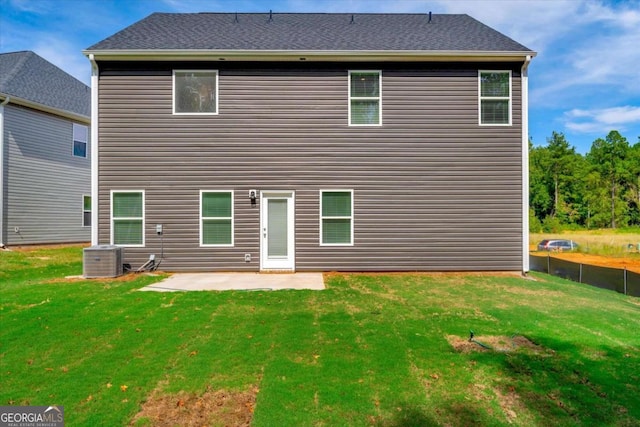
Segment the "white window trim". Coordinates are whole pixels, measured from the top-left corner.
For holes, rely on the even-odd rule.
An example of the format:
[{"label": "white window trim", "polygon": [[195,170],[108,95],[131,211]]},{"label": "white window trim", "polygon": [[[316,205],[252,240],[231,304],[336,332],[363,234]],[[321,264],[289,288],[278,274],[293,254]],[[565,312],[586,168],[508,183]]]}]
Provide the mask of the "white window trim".
[{"label": "white window trim", "polygon": [[[140,244],[116,245],[121,247],[145,247],[146,233],[145,234],[146,214],[145,210],[146,200],[146,195],[144,190],[111,190],[110,195],[110,239],[111,245],[115,245],[114,240],[114,228],[113,205],[113,197],[114,193],[142,193],[142,243]],[[131,220],[135,219],[136,220],[141,219],[138,217],[123,217],[117,219]]]},{"label": "white window trim", "polygon": [[[88,140],[88,135],[89,131],[88,126],[79,124],[77,123],[73,123],[72,130],[72,138],[71,151],[72,157],[77,158],[82,158],[80,159],[88,158],[89,147]],[[74,151],[76,141],[80,142],[85,144],[85,156],[80,156],[75,154],[75,149]],[[84,135],[84,141],[80,139],[75,138],[77,128],[84,128],[85,130]]]},{"label": "white window trim", "polygon": [[[172,111],[173,115],[188,115],[213,116],[219,114],[219,70],[203,69],[174,69],[172,72]],[[198,72],[202,73],[207,72],[215,74],[215,112],[176,112],[176,101],[175,97],[176,91],[176,72]]]},{"label": "white window trim", "polygon": [[[319,192],[319,240],[320,246],[354,246],[354,209],[354,189],[321,189]],[[324,192],[347,192],[351,194],[351,214],[349,217],[343,216],[328,216],[326,217],[322,215],[322,202],[323,198],[322,196]],[[323,243],[323,219],[350,219],[351,228],[350,233],[350,243]]]},{"label": "white window trim", "polygon": [[[382,70],[348,70],[348,125],[351,127],[382,127]],[[355,72],[355,74],[362,73],[377,73],[379,77],[379,97],[351,97],[351,77]],[[378,123],[374,124],[352,124],[351,109],[352,100],[374,100],[378,101],[379,108]]]},{"label": "white window trim", "polygon": [[[512,84],[512,70],[478,70],[478,122],[480,126],[503,126],[501,127],[512,126],[513,109],[512,104],[513,85]],[[481,73],[508,73],[509,77],[509,97],[483,97],[481,94]],[[507,123],[482,123],[482,109],[481,105],[483,100],[508,100],[509,119]]]},{"label": "white window trim", "polygon": [[[199,239],[200,247],[234,247],[235,239],[235,213],[234,204],[235,198],[233,190],[200,190],[199,197],[199,223],[200,227],[199,234],[200,234]],[[203,229],[204,219],[231,219],[231,244],[205,244],[203,241]],[[231,217],[206,217],[206,218],[202,216],[202,202],[204,193],[231,193]]]},{"label": "white window trim", "polygon": [[90,214],[91,212],[91,210],[87,211],[85,208],[85,206],[84,201],[85,197],[89,197],[91,202],[91,195],[89,194],[83,194],[81,200],[82,198],[82,226],[85,227],[91,227],[91,225],[86,225],[85,222],[85,213],[89,212]]}]

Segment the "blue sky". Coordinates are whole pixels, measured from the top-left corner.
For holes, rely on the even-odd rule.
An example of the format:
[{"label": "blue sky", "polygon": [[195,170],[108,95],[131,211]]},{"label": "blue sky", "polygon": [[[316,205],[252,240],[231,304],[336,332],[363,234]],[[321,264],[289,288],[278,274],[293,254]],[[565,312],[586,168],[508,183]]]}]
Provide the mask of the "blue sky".
[{"label": "blue sky", "polygon": [[609,0],[469,0],[429,1],[421,0],[209,0],[0,0],[0,52],[31,50],[89,85],[91,67],[82,50],[154,12],[269,12],[332,12],[361,13],[374,12],[397,13],[466,13],[539,53],[529,67],[530,83],[530,134],[535,145],[544,145],[553,131],[562,132],[578,152],[586,153],[595,139],[605,137],[610,130],[618,130],[632,145],[640,140],[640,0],[615,1]]}]

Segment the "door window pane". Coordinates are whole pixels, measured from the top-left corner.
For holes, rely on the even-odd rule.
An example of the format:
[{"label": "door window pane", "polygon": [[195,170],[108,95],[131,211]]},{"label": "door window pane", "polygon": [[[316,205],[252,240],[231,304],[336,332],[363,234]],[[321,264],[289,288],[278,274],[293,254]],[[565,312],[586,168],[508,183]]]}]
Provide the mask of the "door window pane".
[{"label": "door window pane", "polygon": [[268,218],[267,222],[268,238],[268,257],[286,257],[288,254],[288,233],[287,200],[279,199],[268,199]]}]

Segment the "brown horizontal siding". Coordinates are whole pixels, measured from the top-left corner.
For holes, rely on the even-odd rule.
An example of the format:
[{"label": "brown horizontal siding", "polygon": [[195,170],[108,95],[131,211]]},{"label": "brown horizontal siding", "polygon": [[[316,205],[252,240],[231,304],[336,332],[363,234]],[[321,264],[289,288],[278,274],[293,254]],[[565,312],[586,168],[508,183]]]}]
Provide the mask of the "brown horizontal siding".
[{"label": "brown horizontal siding", "polygon": [[[409,70],[387,65],[285,69],[237,69],[231,64],[215,64],[211,68],[219,70],[219,115],[209,116],[172,116],[171,71],[169,67],[131,73],[113,66],[101,76],[99,119],[100,145],[99,243],[109,242],[109,191],[113,189],[138,189],[146,191],[146,248],[125,248],[125,262],[141,265],[150,253],[160,254],[160,238],[155,235],[155,224],[163,223],[164,268],[171,270],[257,270],[259,266],[259,206],[250,207],[248,189],[296,191],[296,270],[520,270],[522,265],[520,81],[515,71],[513,78],[513,127],[478,127],[477,70],[486,65],[448,70],[413,67]],[[235,244],[233,248],[199,248],[198,197],[201,189],[235,190]],[[339,188],[354,189],[355,245],[348,247],[319,246],[319,189]],[[383,127],[348,127],[348,69],[381,69],[383,74]],[[244,253],[252,254],[252,263],[244,263]]]}]

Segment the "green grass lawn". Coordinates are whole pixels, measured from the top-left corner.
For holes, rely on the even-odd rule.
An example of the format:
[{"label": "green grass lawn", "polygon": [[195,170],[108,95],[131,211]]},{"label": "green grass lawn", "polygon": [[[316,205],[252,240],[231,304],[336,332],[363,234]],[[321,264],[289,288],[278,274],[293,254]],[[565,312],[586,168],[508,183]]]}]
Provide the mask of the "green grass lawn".
[{"label": "green grass lawn", "polygon": [[[212,392],[225,392],[232,404],[208,419],[207,411],[197,425],[233,425],[240,412],[249,413],[253,426],[383,426],[480,425],[565,426],[569,425],[640,426],[640,299],[535,273],[528,279],[503,275],[378,274],[327,274],[325,291],[139,293],[138,289],[162,277],[136,275],[127,280],[93,280],[63,279],[82,272],[80,247],[0,253],[0,405],[64,405],[67,426],[188,425],[187,421],[162,424],[148,413],[136,416],[144,405],[155,403],[160,414],[179,413],[192,418]],[[503,340],[501,349],[487,350],[466,341],[471,329],[484,344]],[[524,337],[533,345],[513,346]],[[187,395],[195,399],[194,407],[186,405]],[[466,343],[459,352],[452,343]]]}]

